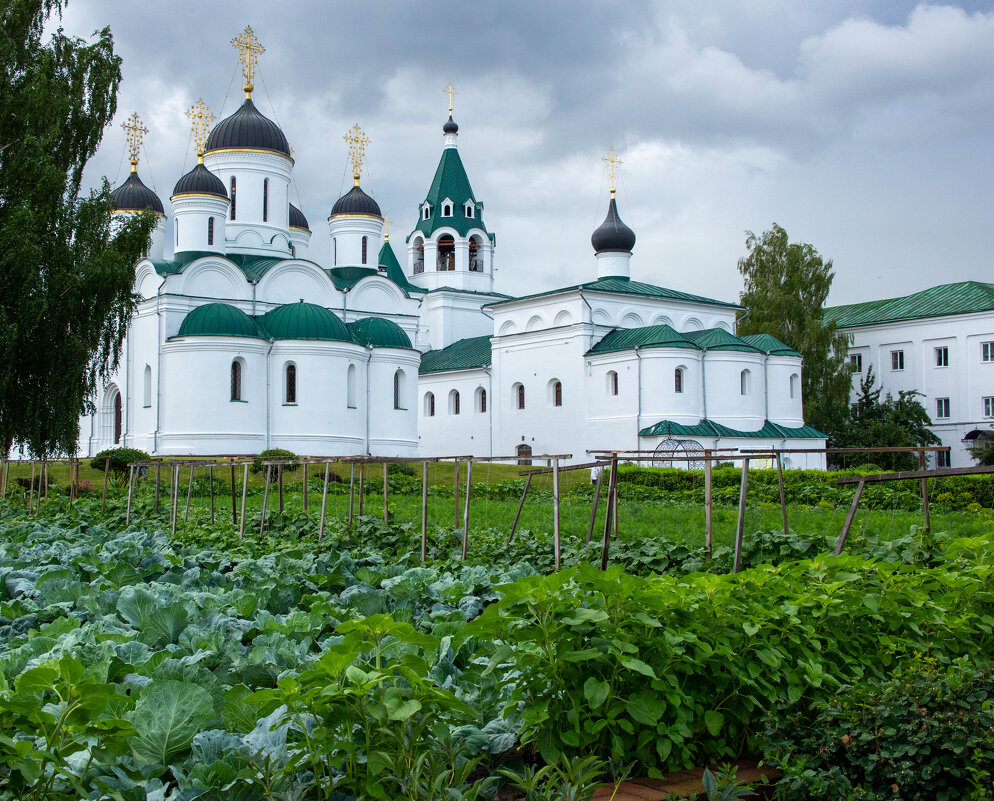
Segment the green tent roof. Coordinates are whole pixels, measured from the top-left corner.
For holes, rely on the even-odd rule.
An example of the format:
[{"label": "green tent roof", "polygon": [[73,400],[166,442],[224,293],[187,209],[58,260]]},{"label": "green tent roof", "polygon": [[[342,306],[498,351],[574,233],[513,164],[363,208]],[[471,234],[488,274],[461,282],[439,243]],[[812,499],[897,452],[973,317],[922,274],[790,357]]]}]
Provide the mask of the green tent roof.
[{"label": "green tent roof", "polygon": [[732,309],[743,308],[736,304],[709,298],[632,280],[626,277],[615,277],[603,278],[585,283],[497,302],[487,305],[495,305],[548,296],[576,290],[581,290],[659,298],[726,307]]},{"label": "green tent roof", "polygon": [[[482,217],[482,204],[476,203],[470,183],[457,149],[453,147],[447,147],[443,151],[434,177],[425,200],[431,207],[430,217],[426,221],[421,214],[415,230],[430,237],[438,228],[451,227],[464,237],[473,228],[486,230]],[[447,198],[453,202],[452,217],[441,217],[442,203]],[[474,201],[475,209],[475,217],[466,218],[464,209],[466,201]]]},{"label": "green tent roof", "polygon": [[442,349],[428,351],[422,354],[419,374],[426,374],[450,371],[473,369],[489,366],[492,361],[492,350],[489,336],[482,336],[459,340]]},{"label": "green tent roof", "polygon": [[250,316],[236,307],[222,303],[209,303],[200,306],[188,313],[181,324],[177,336],[220,336],[266,338],[264,333]]},{"label": "green tent roof", "polygon": [[846,328],[917,319],[983,312],[994,310],[994,284],[974,281],[967,281],[936,286],[907,296],[847,305],[824,308],[824,321],[835,322],[839,328]]},{"label": "green tent roof", "polygon": [[709,438],[769,438],[773,439],[792,438],[804,438],[823,439],[827,436],[811,426],[805,425],[801,427],[786,427],[766,420],[762,428],[753,432],[734,429],[702,418],[697,424],[686,425],[664,420],[639,431],[639,437],[666,437],[687,436]]},{"label": "green tent roof", "polygon": [[346,326],[336,315],[326,308],[301,301],[302,302],[280,306],[266,313],[262,319],[262,324],[275,340],[299,340],[352,341]]},{"label": "green tent roof", "polygon": [[700,349],[697,345],[667,324],[627,329],[615,329],[610,332],[588,351],[588,355],[639,349],[669,347],[693,349]]},{"label": "green tent roof", "polygon": [[783,355],[800,357],[801,354],[771,335],[763,333],[740,336],[739,338],[743,341],[763,351],[772,355]]},{"label": "green tent roof", "polygon": [[413,349],[409,336],[394,322],[385,318],[368,317],[349,323],[347,327],[353,341],[359,344],[376,348],[390,348]]},{"label": "green tent roof", "polygon": [[764,352],[759,348],[721,328],[712,328],[698,331],[685,332],[684,336],[701,348],[707,350],[750,352]]},{"label": "green tent roof", "polygon": [[426,290],[411,283],[408,279],[389,241],[385,239],[378,255],[378,265],[385,269],[388,278],[409,293],[411,292],[424,293]]}]

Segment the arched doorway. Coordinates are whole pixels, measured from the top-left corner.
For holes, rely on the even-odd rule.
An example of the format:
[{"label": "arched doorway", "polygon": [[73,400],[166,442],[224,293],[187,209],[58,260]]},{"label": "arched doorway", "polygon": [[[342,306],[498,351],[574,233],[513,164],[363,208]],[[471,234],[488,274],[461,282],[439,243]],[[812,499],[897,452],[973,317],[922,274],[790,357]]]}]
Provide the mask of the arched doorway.
[{"label": "arched doorway", "polygon": [[522,444],[516,447],[516,454],[518,457],[518,465],[531,465],[532,463],[531,459],[532,449],[528,444]]}]

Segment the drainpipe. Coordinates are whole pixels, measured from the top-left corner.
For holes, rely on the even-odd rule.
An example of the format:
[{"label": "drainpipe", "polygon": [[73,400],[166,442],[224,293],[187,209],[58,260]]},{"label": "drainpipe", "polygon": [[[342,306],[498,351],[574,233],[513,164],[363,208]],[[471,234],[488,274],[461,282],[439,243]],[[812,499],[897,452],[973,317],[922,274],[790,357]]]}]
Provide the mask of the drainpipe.
[{"label": "drainpipe", "polygon": [[706,347],[702,349],[701,367],[702,387],[702,394],[703,414],[702,419],[707,419],[707,407],[706,384],[706,372],[705,367],[706,361],[707,349]]},{"label": "drainpipe", "polygon": [[488,366],[483,369],[488,377],[487,413],[488,417],[489,439],[489,443],[490,451],[488,455],[492,456],[494,452],[494,434],[492,422],[493,412],[492,414],[493,404],[492,375],[492,366]]},{"label": "drainpipe", "polygon": [[163,322],[161,312],[161,303],[163,280],[157,290],[156,303],[157,333],[157,359],[156,392],[155,429],[153,435],[153,444],[152,455],[158,455],[158,439],[160,432],[162,394],[161,390],[162,376],[162,356],[161,349],[164,343]]},{"label": "drainpipe", "polygon": [[347,289],[342,290],[342,316],[343,322],[348,323],[347,310],[347,296],[350,288],[345,288]]},{"label": "drainpipe", "polygon": [[641,429],[642,399],[642,362],[640,352],[640,346],[635,346],[635,353],[637,360],[637,407],[636,426],[635,451],[639,450],[639,433]]},{"label": "drainpipe", "polygon": [[372,346],[367,345],[366,373],[365,390],[366,401],[365,406],[365,451],[367,456],[371,456],[370,439],[370,411],[371,389],[370,373],[371,369],[371,358],[373,354],[373,350]]},{"label": "drainpipe", "polygon": [[764,420],[769,421],[769,399],[768,376],[768,361],[770,354],[768,350],[764,355]]},{"label": "drainpipe", "polygon": [[581,300],[587,307],[589,313],[591,328],[590,337],[590,341],[586,343],[585,352],[591,348],[593,344],[593,337],[594,333],[593,328],[594,325],[592,317],[592,308],[591,306],[583,294],[583,285],[581,284],[578,288],[578,293]]},{"label": "drainpipe", "polygon": [[271,449],[271,355],[276,339],[270,339],[266,357],[266,418],[265,441],[265,449]]},{"label": "drainpipe", "polygon": [[254,318],[256,315],[256,304],[257,286],[257,282],[250,282],[252,289],[251,314]]}]

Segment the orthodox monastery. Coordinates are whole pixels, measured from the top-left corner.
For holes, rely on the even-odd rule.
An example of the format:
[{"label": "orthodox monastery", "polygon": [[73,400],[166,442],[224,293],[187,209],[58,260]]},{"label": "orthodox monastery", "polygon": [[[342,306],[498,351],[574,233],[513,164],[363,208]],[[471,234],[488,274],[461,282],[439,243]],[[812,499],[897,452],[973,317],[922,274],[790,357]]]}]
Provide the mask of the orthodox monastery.
[{"label": "orthodox monastery", "polygon": [[[285,136],[252,102],[252,76],[259,44],[248,28],[239,40],[246,81],[244,103],[217,126],[202,102],[190,109],[199,150],[197,166],[178,180],[170,197],[174,241],[165,243],[166,207],[137,173],[140,120],[129,120],[132,174],[113,194],[117,216],[152,210],[160,217],[148,256],[136,266],[136,290],[142,299],[130,325],[119,369],[95,400],[96,413],[81,420],[81,449],[89,454],[120,444],[160,455],[254,454],[274,446],[305,455],[519,455],[566,452],[583,462],[592,448],[695,451],[705,448],[824,447],[824,435],[803,424],[800,355],[769,335],[735,336],[736,305],[631,280],[629,264],[637,236],[620,218],[613,180],[607,217],[592,235],[593,259],[576,269],[583,282],[522,298],[499,293],[494,287],[495,240],[460,157],[451,99],[437,167],[398,256],[385,231],[383,210],[360,184],[366,139],[357,125],[348,135],[355,185],[330,210],[331,253],[311,253],[309,220],[289,200],[295,162]],[[823,457],[798,455],[793,466],[824,466]]]}]

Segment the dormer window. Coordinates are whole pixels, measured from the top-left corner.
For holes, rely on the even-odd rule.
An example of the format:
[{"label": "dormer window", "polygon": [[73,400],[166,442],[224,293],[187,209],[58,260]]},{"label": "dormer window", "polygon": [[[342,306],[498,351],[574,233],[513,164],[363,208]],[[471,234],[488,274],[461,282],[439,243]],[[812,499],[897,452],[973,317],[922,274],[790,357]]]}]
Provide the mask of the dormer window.
[{"label": "dormer window", "polygon": [[442,217],[452,217],[452,205],[447,203],[442,206]]},{"label": "dormer window", "polygon": [[431,213],[431,208],[429,203],[425,203],[422,212],[422,216],[423,220],[429,220]]},{"label": "dormer window", "polygon": [[471,202],[467,202],[464,209],[465,217],[471,219],[475,217],[475,213],[473,205]]}]

